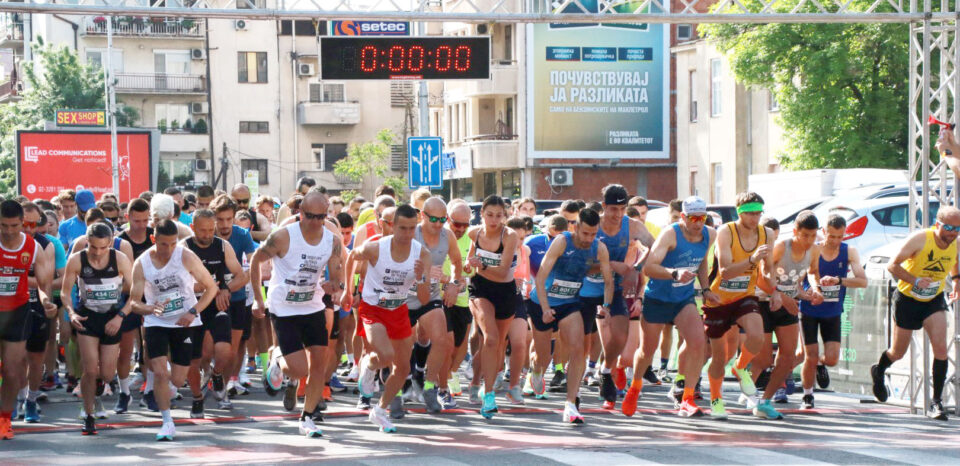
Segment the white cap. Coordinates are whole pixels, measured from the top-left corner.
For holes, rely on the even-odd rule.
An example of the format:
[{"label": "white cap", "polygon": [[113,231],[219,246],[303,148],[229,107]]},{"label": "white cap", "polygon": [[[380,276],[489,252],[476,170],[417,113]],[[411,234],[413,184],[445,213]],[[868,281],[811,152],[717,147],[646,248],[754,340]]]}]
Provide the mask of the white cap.
[{"label": "white cap", "polygon": [[707,213],[706,202],[697,196],[690,196],[683,201],[682,206],[682,212],[687,215],[694,214],[702,214]]}]

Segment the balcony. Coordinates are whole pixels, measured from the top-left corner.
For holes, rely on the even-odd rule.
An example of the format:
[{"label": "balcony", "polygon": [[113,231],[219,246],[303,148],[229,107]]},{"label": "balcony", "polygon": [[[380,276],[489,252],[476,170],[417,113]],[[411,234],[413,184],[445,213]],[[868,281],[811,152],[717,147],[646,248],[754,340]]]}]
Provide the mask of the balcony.
[{"label": "balcony", "polygon": [[3,15],[0,21],[0,48],[22,48],[24,37],[24,25],[19,14],[12,14],[8,13]]},{"label": "balcony", "polygon": [[[193,39],[202,40],[205,36],[205,22],[187,18],[182,19],[176,18],[120,16],[112,18],[114,37],[132,37],[148,39],[152,38],[161,39]],[[83,26],[80,30],[82,34],[89,36],[107,36],[107,18],[102,16],[93,17],[89,16],[84,18]]]},{"label": "balcony", "polygon": [[359,123],[361,119],[361,108],[359,102],[302,102],[298,104],[298,123],[301,125],[354,125]]},{"label": "balcony", "polygon": [[519,143],[515,135],[485,135],[468,138],[462,147],[470,148],[472,153],[473,169],[477,170],[492,169],[517,168],[518,164]]},{"label": "balcony", "polygon": [[446,86],[447,91],[455,100],[457,96],[461,97],[506,96],[513,96],[517,94],[519,72],[516,61],[493,59],[490,66],[490,79],[469,80],[461,81],[447,81]]},{"label": "balcony", "polygon": [[170,94],[185,95],[198,94],[202,95],[206,93],[206,81],[204,76],[198,75],[168,74],[160,73],[116,73],[116,89],[118,93],[127,94]]},{"label": "balcony", "polygon": [[200,152],[209,148],[209,134],[197,134],[186,132],[177,132],[172,131],[161,134],[159,152],[188,153],[195,153]]}]

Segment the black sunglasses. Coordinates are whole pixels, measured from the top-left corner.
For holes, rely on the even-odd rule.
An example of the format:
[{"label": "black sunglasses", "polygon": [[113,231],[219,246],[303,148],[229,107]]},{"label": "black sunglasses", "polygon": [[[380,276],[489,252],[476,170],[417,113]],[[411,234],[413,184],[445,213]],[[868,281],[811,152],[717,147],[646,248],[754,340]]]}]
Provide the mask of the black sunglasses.
[{"label": "black sunglasses", "polygon": [[305,211],[301,211],[301,214],[304,219],[311,220],[325,220],[327,216],[327,214],[325,213],[313,214]]}]

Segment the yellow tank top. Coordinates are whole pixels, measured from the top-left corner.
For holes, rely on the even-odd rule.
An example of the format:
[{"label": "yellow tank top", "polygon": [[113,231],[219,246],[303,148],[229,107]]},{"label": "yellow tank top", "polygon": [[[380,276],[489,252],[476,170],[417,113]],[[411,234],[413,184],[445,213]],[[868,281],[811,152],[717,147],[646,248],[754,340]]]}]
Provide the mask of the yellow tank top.
[{"label": "yellow tank top", "polygon": [[[728,304],[748,296],[754,296],[757,278],[758,265],[754,265],[738,276],[721,279],[719,272],[709,288],[720,297],[722,304]],[[733,263],[741,262],[748,259],[753,252],[760,246],[766,244],[766,232],[763,226],[758,226],[758,240],[756,245],[750,252],[744,249],[736,227],[735,222],[725,224],[730,230],[732,235],[731,250]]]},{"label": "yellow tank top", "polygon": [[933,281],[930,286],[921,289],[915,288],[913,283],[898,281],[898,290],[903,294],[920,301],[929,301],[942,292],[945,284],[945,279],[950,272],[957,258],[957,250],[956,241],[952,242],[945,250],[936,245],[935,232],[932,228],[926,231],[926,238],[923,248],[912,257],[908,259],[901,264],[907,272],[919,278],[928,278]]}]

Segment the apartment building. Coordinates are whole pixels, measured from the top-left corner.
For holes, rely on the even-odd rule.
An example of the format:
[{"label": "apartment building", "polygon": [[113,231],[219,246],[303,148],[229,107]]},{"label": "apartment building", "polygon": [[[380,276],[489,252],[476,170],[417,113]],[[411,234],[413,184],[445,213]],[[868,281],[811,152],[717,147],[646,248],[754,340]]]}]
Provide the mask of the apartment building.
[{"label": "apartment building", "polygon": [[776,119],[779,107],[769,90],[749,88],[736,81],[726,59],[709,41],[694,40],[672,48],[676,58],[678,103],[677,108],[677,191],[680,196],[697,195],[712,203],[733,203],[737,193],[747,190],[749,174],[770,173],[780,170],[777,155],[783,147],[783,132]]},{"label": "apartment building", "polygon": [[[141,116],[136,126],[161,129],[157,190],[173,185],[184,187],[216,183],[220,188],[243,182],[246,172],[257,172],[260,193],[284,197],[293,191],[298,177],[313,176],[333,193],[352,188],[370,196],[380,180],[372,175],[358,182],[334,176],[333,165],[347,155],[348,145],[373,140],[381,129],[390,129],[400,136],[411,131],[409,114],[413,101],[413,86],[379,81],[325,82],[318,79],[318,37],[327,34],[327,22],[306,21],[250,21],[219,19],[200,20],[163,16],[160,7],[157,15],[120,17],[4,14],[0,26],[0,48],[10,48],[16,64],[29,54],[30,38],[43,37],[46,42],[71,46],[87,62],[106,67],[108,21],[112,22],[114,38],[112,60],[118,102],[136,108]],[[7,83],[0,85],[0,102],[17,99],[17,66],[10,70],[0,60]],[[403,170],[406,160],[402,140],[391,146],[391,175]]]}]

